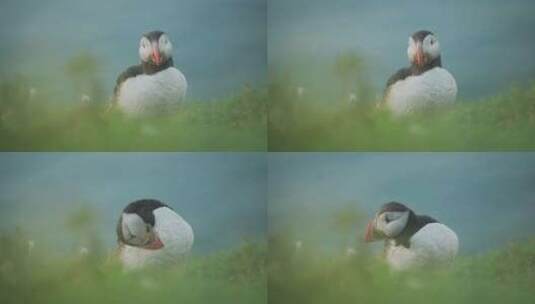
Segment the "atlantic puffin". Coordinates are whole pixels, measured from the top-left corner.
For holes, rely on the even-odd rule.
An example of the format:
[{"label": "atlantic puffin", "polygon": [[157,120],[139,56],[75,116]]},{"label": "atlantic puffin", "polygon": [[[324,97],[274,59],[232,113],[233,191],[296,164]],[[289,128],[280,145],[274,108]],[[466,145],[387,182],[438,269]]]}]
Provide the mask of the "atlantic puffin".
[{"label": "atlantic puffin", "polygon": [[457,254],[459,246],[459,241],[457,235],[453,230],[429,216],[416,214],[408,207],[398,202],[390,202],[383,205],[372,220],[368,223],[365,236],[365,241],[370,242],[378,240],[384,240],[385,244],[384,251],[386,260],[390,267],[395,270],[405,270],[426,265],[426,266],[443,265],[452,261]]},{"label": "atlantic puffin", "polygon": [[176,112],[179,106],[185,99],[187,88],[187,82],[185,76],[174,66],[172,54],[173,48],[171,41],[167,34],[161,31],[153,31],[142,35],[139,44],[139,56],[142,63],[130,67],[120,74],[115,84],[113,102],[118,108],[129,116],[139,117],[140,116],[150,116]]},{"label": "atlantic puffin", "polygon": [[128,204],[124,209],[121,214],[117,225],[118,255],[120,261],[126,270],[136,269],[148,266],[173,264],[189,253],[194,241],[194,235],[191,226],[169,206],[158,200],[152,199],[141,199]]},{"label": "atlantic puffin", "polygon": [[424,30],[413,33],[409,38],[407,53],[411,66],[399,70],[388,79],[386,87],[383,101],[387,108],[391,110],[397,116],[402,115],[423,109],[438,105],[449,104],[455,102],[457,94],[457,85],[455,79],[452,74],[442,67],[442,63],[439,42],[436,36],[431,31]]}]

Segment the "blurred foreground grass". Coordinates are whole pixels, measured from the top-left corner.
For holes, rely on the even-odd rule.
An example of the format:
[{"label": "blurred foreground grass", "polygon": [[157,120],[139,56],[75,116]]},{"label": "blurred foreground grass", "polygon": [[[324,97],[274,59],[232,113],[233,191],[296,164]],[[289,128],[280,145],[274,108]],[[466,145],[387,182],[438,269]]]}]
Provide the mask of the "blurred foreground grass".
[{"label": "blurred foreground grass", "polygon": [[477,256],[460,256],[449,269],[424,269],[400,273],[390,271],[380,259],[374,256],[363,246],[338,254],[327,254],[320,250],[308,247],[300,243],[297,247],[287,239],[278,236],[271,239],[269,245],[268,270],[268,295],[269,303],[305,303],[309,304],[320,303],[398,303],[459,303],[533,303],[535,296],[535,240],[523,243],[510,244],[507,248]]},{"label": "blurred foreground grass", "polygon": [[184,151],[264,151],[266,147],[266,119],[267,95],[264,91],[246,87],[239,93],[224,100],[202,101],[192,101],[185,103],[178,113],[164,117],[140,119],[128,119],[116,111],[108,111],[105,95],[100,89],[92,90],[94,96],[82,95],[79,99],[56,100],[53,94],[30,87],[26,81],[18,79],[0,83],[0,150],[5,151]]},{"label": "blurred foreground grass", "polygon": [[248,242],[234,249],[205,256],[191,256],[181,263],[171,267],[127,273],[123,272],[118,264],[110,260],[104,255],[85,249],[67,256],[55,257],[44,252],[38,244],[28,243],[15,235],[5,235],[1,237],[2,244],[0,251],[0,303],[164,303],[266,303],[265,245]]},{"label": "blurred foreground grass", "polygon": [[276,151],[485,151],[489,150],[508,151],[535,150],[535,84],[525,88],[515,88],[494,97],[475,101],[459,100],[453,107],[422,113],[417,113],[400,118],[392,117],[389,112],[376,106],[377,102],[370,97],[361,100],[355,95],[339,97],[326,93],[322,97],[318,90],[309,93],[301,87],[298,92],[293,87],[278,83],[270,87],[270,112],[268,125],[269,151]]}]

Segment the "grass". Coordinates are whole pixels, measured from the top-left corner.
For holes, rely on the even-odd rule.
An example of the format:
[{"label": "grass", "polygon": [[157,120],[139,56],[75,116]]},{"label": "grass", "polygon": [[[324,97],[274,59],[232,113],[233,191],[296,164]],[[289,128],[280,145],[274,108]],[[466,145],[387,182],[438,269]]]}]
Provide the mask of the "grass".
[{"label": "grass", "polygon": [[172,267],[125,273],[115,261],[107,259],[105,255],[90,251],[86,254],[75,253],[65,256],[56,256],[36,246],[30,253],[26,243],[19,238],[12,235],[3,235],[0,253],[0,293],[3,303],[180,303],[265,303],[266,299],[265,245],[248,242],[234,249],[205,256],[192,256],[182,263]]},{"label": "grass", "polygon": [[513,88],[495,97],[472,101],[461,100],[451,107],[399,117],[392,117],[389,112],[376,106],[377,102],[370,98],[350,103],[339,98],[304,94],[300,97],[288,86],[281,84],[274,84],[270,89],[270,113],[268,125],[269,151],[489,151],[515,151],[535,149],[535,84],[525,88]]},{"label": "grass", "polygon": [[[120,112],[107,110],[107,103],[102,100],[94,100],[87,102],[76,100],[56,100],[53,94],[43,92],[29,93],[30,87],[25,81],[13,80],[0,84],[0,151],[266,151],[266,121],[267,95],[264,91],[252,89],[247,87],[237,94],[226,99],[209,101],[192,101],[183,105],[178,113],[164,117],[137,119],[126,118]],[[95,96],[105,96],[101,92]]]},{"label": "grass", "polygon": [[0,294],[3,303],[170,303],[275,303],[279,304],[350,303],[456,303],[461,304],[483,301],[487,304],[498,303],[532,303],[535,292],[535,239],[510,244],[503,248],[477,255],[460,256],[448,268],[420,269],[404,272],[393,272],[367,244],[359,243],[354,245],[351,252],[338,248],[343,242],[326,249],[329,238],[340,236],[344,239],[353,234],[355,224],[363,221],[355,208],[335,212],[324,228],[308,229],[304,232],[313,234],[298,245],[292,229],[284,229],[272,234],[268,243],[247,241],[234,248],[205,255],[192,255],[175,265],[129,272],[124,272],[118,262],[104,249],[93,229],[95,224],[85,210],[71,215],[66,224],[74,239],[90,245],[89,249],[83,251],[76,247],[60,253],[44,241],[32,241],[22,230],[0,233]]},{"label": "grass", "polygon": [[377,108],[374,101],[361,101],[350,103],[339,98],[305,95],[299,98],[289,88],[282,85],[272,85],[268,92],[247,88],[234,96],[222,100],[189,102],[176,114],[158,118],[128,119],[117,111],[107,111],[105,102],[93,101],[89,103],[63,101],[58,103],[48,96],[29,97],[26,83],[13,81],[0,84],[0,151],[267,151],[501,151],[535,150],[535,85],[523,88],[514,88],[495,97],[474,101],[460,101],[450,108],[409,115],[401,118],[392,117],[386,110]]},{"label": "grass", "polygon": [[318,249],[308,248],[296,249],[287,239],[277,236],[270,241],[269,246],[268,270],[269,274],[268,287],[268,295],[269,303],[305,303],[309,304],[320,303],[394,303],[398,304],[409,303],[458,303],[532,303],[535,296],[535,239],[524,243],[510,244],[507,248],[480,255],[459,257],[451,267],[446,269],[424,269],[405,272],[391,272],[381,259],[373,255],[363,246],[356,248],[356,253],[352,255],[342,254],[327,254]]}]

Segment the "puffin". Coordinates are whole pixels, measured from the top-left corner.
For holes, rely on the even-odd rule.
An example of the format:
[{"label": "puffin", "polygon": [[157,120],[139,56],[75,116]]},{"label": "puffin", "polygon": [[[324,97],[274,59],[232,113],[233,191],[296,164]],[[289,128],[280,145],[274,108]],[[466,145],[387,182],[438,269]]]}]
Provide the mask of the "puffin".
[{"label": "puffin", "polygon": [[404,204],[397,202],[390,202],[383,205],[372,220],[368,223],[365,235],[365,241],[370,242],[384,240],[384,252],[387,263],[392,269],[401,271],[416,268],[423,266],[433,266],[446,265],[453,261],[458,252],[459,245],[459,241],[455,232],[447,226],[439,222],[435,219],[426,215],[418,215]]},{"label": "puffin", "polygon": [[383,102],[389,110],[397,116],[399,116],[438,105],[450,104],[455,102],[457,94],[457,85],[455,79],[452,74],[442,67],[442,62],[439,42],[435,34],[430,31],[424,30],[415,32],[409,38],[407,53],[411,66],[399,70],[388,79],[385,90]]},{"label": "puffin", "polygon": [[173,47],[169,37],[165,32],[157,30],[143,34],[139,43],[139,55],[141,63],[128,68],[118,76],[116,83],[112,100],[113,104],[130,117],[151,116],[155,116],[165,114],[175,113],[180,105],[185,99],[188,85],[185,77],[181,71],[174,67],[173,59],[172,55]]},{"label": "puffin", "polygon": [[156,199],[141,199],[128,204],[121,213],[116,229],[118,245],[117,254],[121,263],[126,270],[131,270],[160,265],[170,265],[178,262],[189,253],[194,241],[194,236],[192,228],[187,222],[170,207],[166,204]]}]

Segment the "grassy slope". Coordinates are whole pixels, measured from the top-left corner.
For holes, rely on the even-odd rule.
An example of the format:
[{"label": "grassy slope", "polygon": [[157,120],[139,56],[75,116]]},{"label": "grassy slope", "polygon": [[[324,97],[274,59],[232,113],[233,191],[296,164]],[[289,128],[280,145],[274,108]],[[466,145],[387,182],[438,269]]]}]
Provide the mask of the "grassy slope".
[{"label": "grassy slope", "polygon": [[329,103],[320,97],[306,96],[299,101],[295,94],[282,86],[273,86],[271,92],[271,101],[269,125],[269,151],[446,151],[531,150],[535,149],[535,84],[528,88],[515,88],[498,96],[472,102],[460,101],[451,108],[433,112],[415,114],[400,118],[393,118],[386,110],[377,109],[373,102],[360,102],[352,105],[334,100]]},{"label": "grassy slope", "polygon": [[178,113],[167,117],[140,119],[128,119],[115,111],[106,111],[104,102],[88,104],[67,101],[57,102],[50,97],[38,95],[30,98],[27,91],[27,84],[16,82],[0,84],[0,150],[5,151],[189,151],[266,151],[266,93],[245,88],[239,95],[223,100],[187,103]]},{"label": "grassy slope", "polygon": [[413,303],[532,303],[535,296],[535,240],[524,244],[513,244],[502,250],[480,256],[460,257],[450,269],[426,269],[410,272],[399,273],[391,272],[381,260],[372,256],[362,248],[356,251],[362,253],[351,256],[326,255],[310,249],[297,251],[280,240],[270,242],[268,297],[271,303],[368,303]]},{"label": "grassy slope", "polygon": [[400,273],[391,272],[380,258],[372,254],[366,245],[357,245],[354,255],[323,250],[324,244],[306,244],[298,250],[287,233],[270,239],[269,245],[247,242],[236,248],[206,256],[193,256],[178,265],[162,269],[124,273],[116,262],[102,254],[97,242],[87,254],[74,253],[67,256],[55,257],[45,244],[37,243],[31,251],[25,233],[0,234],[0,294],[3,303],[219,303],[267,303],[305,303],[309,304],[320,303],[470,303],[482,301],[487,304],[494,303],[532,303],[535,296],[535,240],[509,244],[507,247],[481,255],[460,256],[450,268],[426,269]]},{"label": "grassy slope", "polygon": [[269,123],[266,127],[268,101],[265,92],[245,90],[235,97],[211,102],[193,102],[186,105],[175,115],[154,119],[128,119],[115,112],[106,112],[101,104],[85,105],[79,103],[53,102],[45,97],[30,101],[22,84],[2,84],[0,92],[0,150],[7,151],[256,151],[328,151],[512,151],[535,149],[535,85],[523,89],[517,88],[492,98],[471,102],[461,101],[451,108],[438,111],[411,115],[400,119],[391,117],[388,112],[376,108],[371,101],[351,105],[340,101],[327,102],[320,97],[307,96],[299,100],[290,91],[274,86],[270,89]]},{"label": "grassy slope", "polygon": [[126,273],[122,271],[118,265],[100,256],[74,254],[68,257],[54,258],[36,250],[29,255],[25,244],[17,242],[7,237],[3,237],[3,245],[0,251],[0,293],[3,303],[167,303],[265,303],[266,295],[266,276],[264,268],[265,246],[246,242],[239,248],[202,257],[192,257],[177,266],[164,269]]}]

